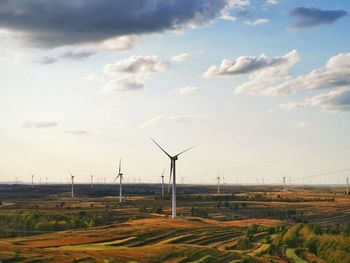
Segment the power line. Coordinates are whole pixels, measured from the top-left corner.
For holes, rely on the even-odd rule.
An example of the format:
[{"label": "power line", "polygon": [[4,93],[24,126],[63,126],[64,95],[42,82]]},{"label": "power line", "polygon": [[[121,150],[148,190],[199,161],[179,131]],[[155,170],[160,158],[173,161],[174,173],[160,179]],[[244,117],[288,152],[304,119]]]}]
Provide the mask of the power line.
[{"label": "power line", "polygon": [[315,177],[329,175],[339,173],[350,171],[350,168],[346,168],[344,169],[338,170],[322,173],[312,175],[303,177],[296,178],[292,178],[295,180],[299,180]]},{"label": "power line", "polygon": [[[306,157],[308,157],[324,153],[341,150],[349,149],[350,147],[350,145],[346,145],[348,146],[343,146],[332,148],[327,149],[313,152],[304,154],[297,155],[281,158],[271,160],[262,162],[252,163],[243,164],[229,169],[230,170],[225,170],[225,172],[233,171],[239,169],[250,167],[265,165],[282,161],[284,161],[301,158]],[[216,171],[212,170],[214,171],[210,171],[197,174],[197,175],[201,175],[213,173]]]}]

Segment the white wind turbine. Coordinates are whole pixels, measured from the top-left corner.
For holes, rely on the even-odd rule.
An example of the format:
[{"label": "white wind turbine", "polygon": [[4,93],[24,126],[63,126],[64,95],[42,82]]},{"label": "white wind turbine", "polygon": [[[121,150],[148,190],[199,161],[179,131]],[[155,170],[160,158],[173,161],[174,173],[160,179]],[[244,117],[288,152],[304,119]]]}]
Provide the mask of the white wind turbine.
[{"label": "white wind turbine", "polygon": [[91,190],[93,187],[93,174],[90,175],[91,181]]},{"label": "white wind turbine", "polygon": [[70,171],[69,172],[69,173],[71,177],[71,197],[74,198],[74,177]]},{"label": "white wind turbine", "polygon": [[34,176],[32,173],[31,178],[31,187],[34,187]]},{"label": "white wind turbine", "polygon": [[121,204],[122,200],[122,183],[124,179],[123,177],[123,173],[121,171],[121,160],[120,158],[119,167],[119,171],[117,177],[115,178],[115,182],[118,178],[120,179],[119,186],[119,201]]},{"label": "white wind turbine", "polygon": [[172,218],[175,218],[176,216],[176,161],[178,160],[178,156],[195,147],[196,146],[193,146],[181,152],[176,155],[172,156],[165,151],[156,141],[151,138],[152,141],[169,157],[171,161],[170,170],[170,182],[171,180],[171,176],[173,180],[172,185]]},{"label": "white wind turbine", "polygon": [[221,179],[219,175],[221,174],[218,172],[218,175],[216,179],[217,179],[217,193],[219,196],[220,192],[220,183]]}]

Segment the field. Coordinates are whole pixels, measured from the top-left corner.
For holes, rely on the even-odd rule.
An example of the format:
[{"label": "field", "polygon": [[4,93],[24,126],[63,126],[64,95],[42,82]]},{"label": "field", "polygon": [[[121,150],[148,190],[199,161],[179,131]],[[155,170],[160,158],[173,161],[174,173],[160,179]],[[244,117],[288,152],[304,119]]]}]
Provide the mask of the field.
[{"label": "field", "polygon": [[350,262],[350,253],[348,249],[350,245],[350,197],[344,194],[342,188],[315,186],[304,188],[294,186],[285,194],[278,186],[247,186],[225,185],[220,195],[215,194],[215,186],[182,185],[178,189],[178,218],[174,220],[170,218],[171,203],[168,195],[160,197],[160,185],[132,184],[125,186],[125,197],[122,204],[118,203],[116,185],[97,185],[92,189],[87,185],[77,185],[77,198],[69,198],[69,187],[65,185],[38,185],[33,187],[24,185],[0,185],[0,258],[1,262],[302,262]]}]

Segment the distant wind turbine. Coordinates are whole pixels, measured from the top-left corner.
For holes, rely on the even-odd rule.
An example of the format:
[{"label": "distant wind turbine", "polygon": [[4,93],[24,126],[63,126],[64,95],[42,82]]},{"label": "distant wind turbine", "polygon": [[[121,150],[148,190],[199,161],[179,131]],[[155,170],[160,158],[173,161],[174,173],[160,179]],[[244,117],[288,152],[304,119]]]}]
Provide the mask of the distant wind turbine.
[{"label": "distant wind turbine", "polygon": [[218,172],[218,175],[216,179],[217,179],[217,193],[219,196],[220,192],[220,183],[221,179],[219,175],[221,174]]},{"label": "distant wind turbine", "polygon": [[285,193],[287,189],[286,188],[286,178],[287,177],[283,176],[283,183],[284,191]]},{"label": "distant wind turbine", "polygon": [[92,174],[90,175],[91,181],[91,190],[93,187],[93,175]]},{"label": "distant wind turbine", "polygon": [[120,158],[119,167],[119,171],[117,177],[115,178],[115,182],[118,178],[120,179],[119,186],[119,201],[121,204],[122,200],[122,183],[124,179],[123,177],[123,173],[121,171],[121,160]]},{"label": "distant wind turbine", "polygon": [[70,171],[69,172],[69,173],[71,177],[71,197],[74,198],[74,177]]},{"label": "distant wind turbine", "polygon": [[175,218],[176,216],[176,161],[178,160],[178,156],[195,147],[196,146],[193,146],[173,156],[172,156],[165,151],[156,141],[151,138],[152,141],[169,157],[171,161],[170,170],[170,181],[172,176],[173,181],[172,184],[172,218]]},{"label": "distant wind turbine", "polygon": [[31,186],[34,187],[34,175],[32,173],[31,178]]},{"label": "distant wind turbine", "polygon": [[349,192],[349,177],[347,177],[346,180],[346,193],[348,196]]}]

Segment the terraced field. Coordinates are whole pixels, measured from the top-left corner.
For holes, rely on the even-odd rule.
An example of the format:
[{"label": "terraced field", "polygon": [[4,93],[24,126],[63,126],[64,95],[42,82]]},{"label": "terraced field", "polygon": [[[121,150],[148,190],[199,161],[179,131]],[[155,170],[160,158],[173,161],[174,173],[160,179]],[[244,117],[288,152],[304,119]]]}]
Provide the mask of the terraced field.
[{"label": "terraced field", "polygon": [[131,259],[142,262],[183,262],[201,260],[198,262],[228,262],[249,257],[234,251],[225,250],[226,246],[232,245],[238,238],[245,235],[248,229],[247,227],[230,226],[229,224],[222,224],[216,221],[205,219],[193,218],[172,220],[164,217],[136,220],[108,226],[74,231],[66,231],[35,236],[9,239],[0,242],[0,259],[4,261],[13,259],[16,255],[7,255],[6,248],[12,247],[11,251],[19,251],[18,257],[23,261],[30,258],[38,262],[50,259],[51,262],[71,262],[75,260],[82,262],[98,261],[106,258],[113,262],[126,262]]}]

